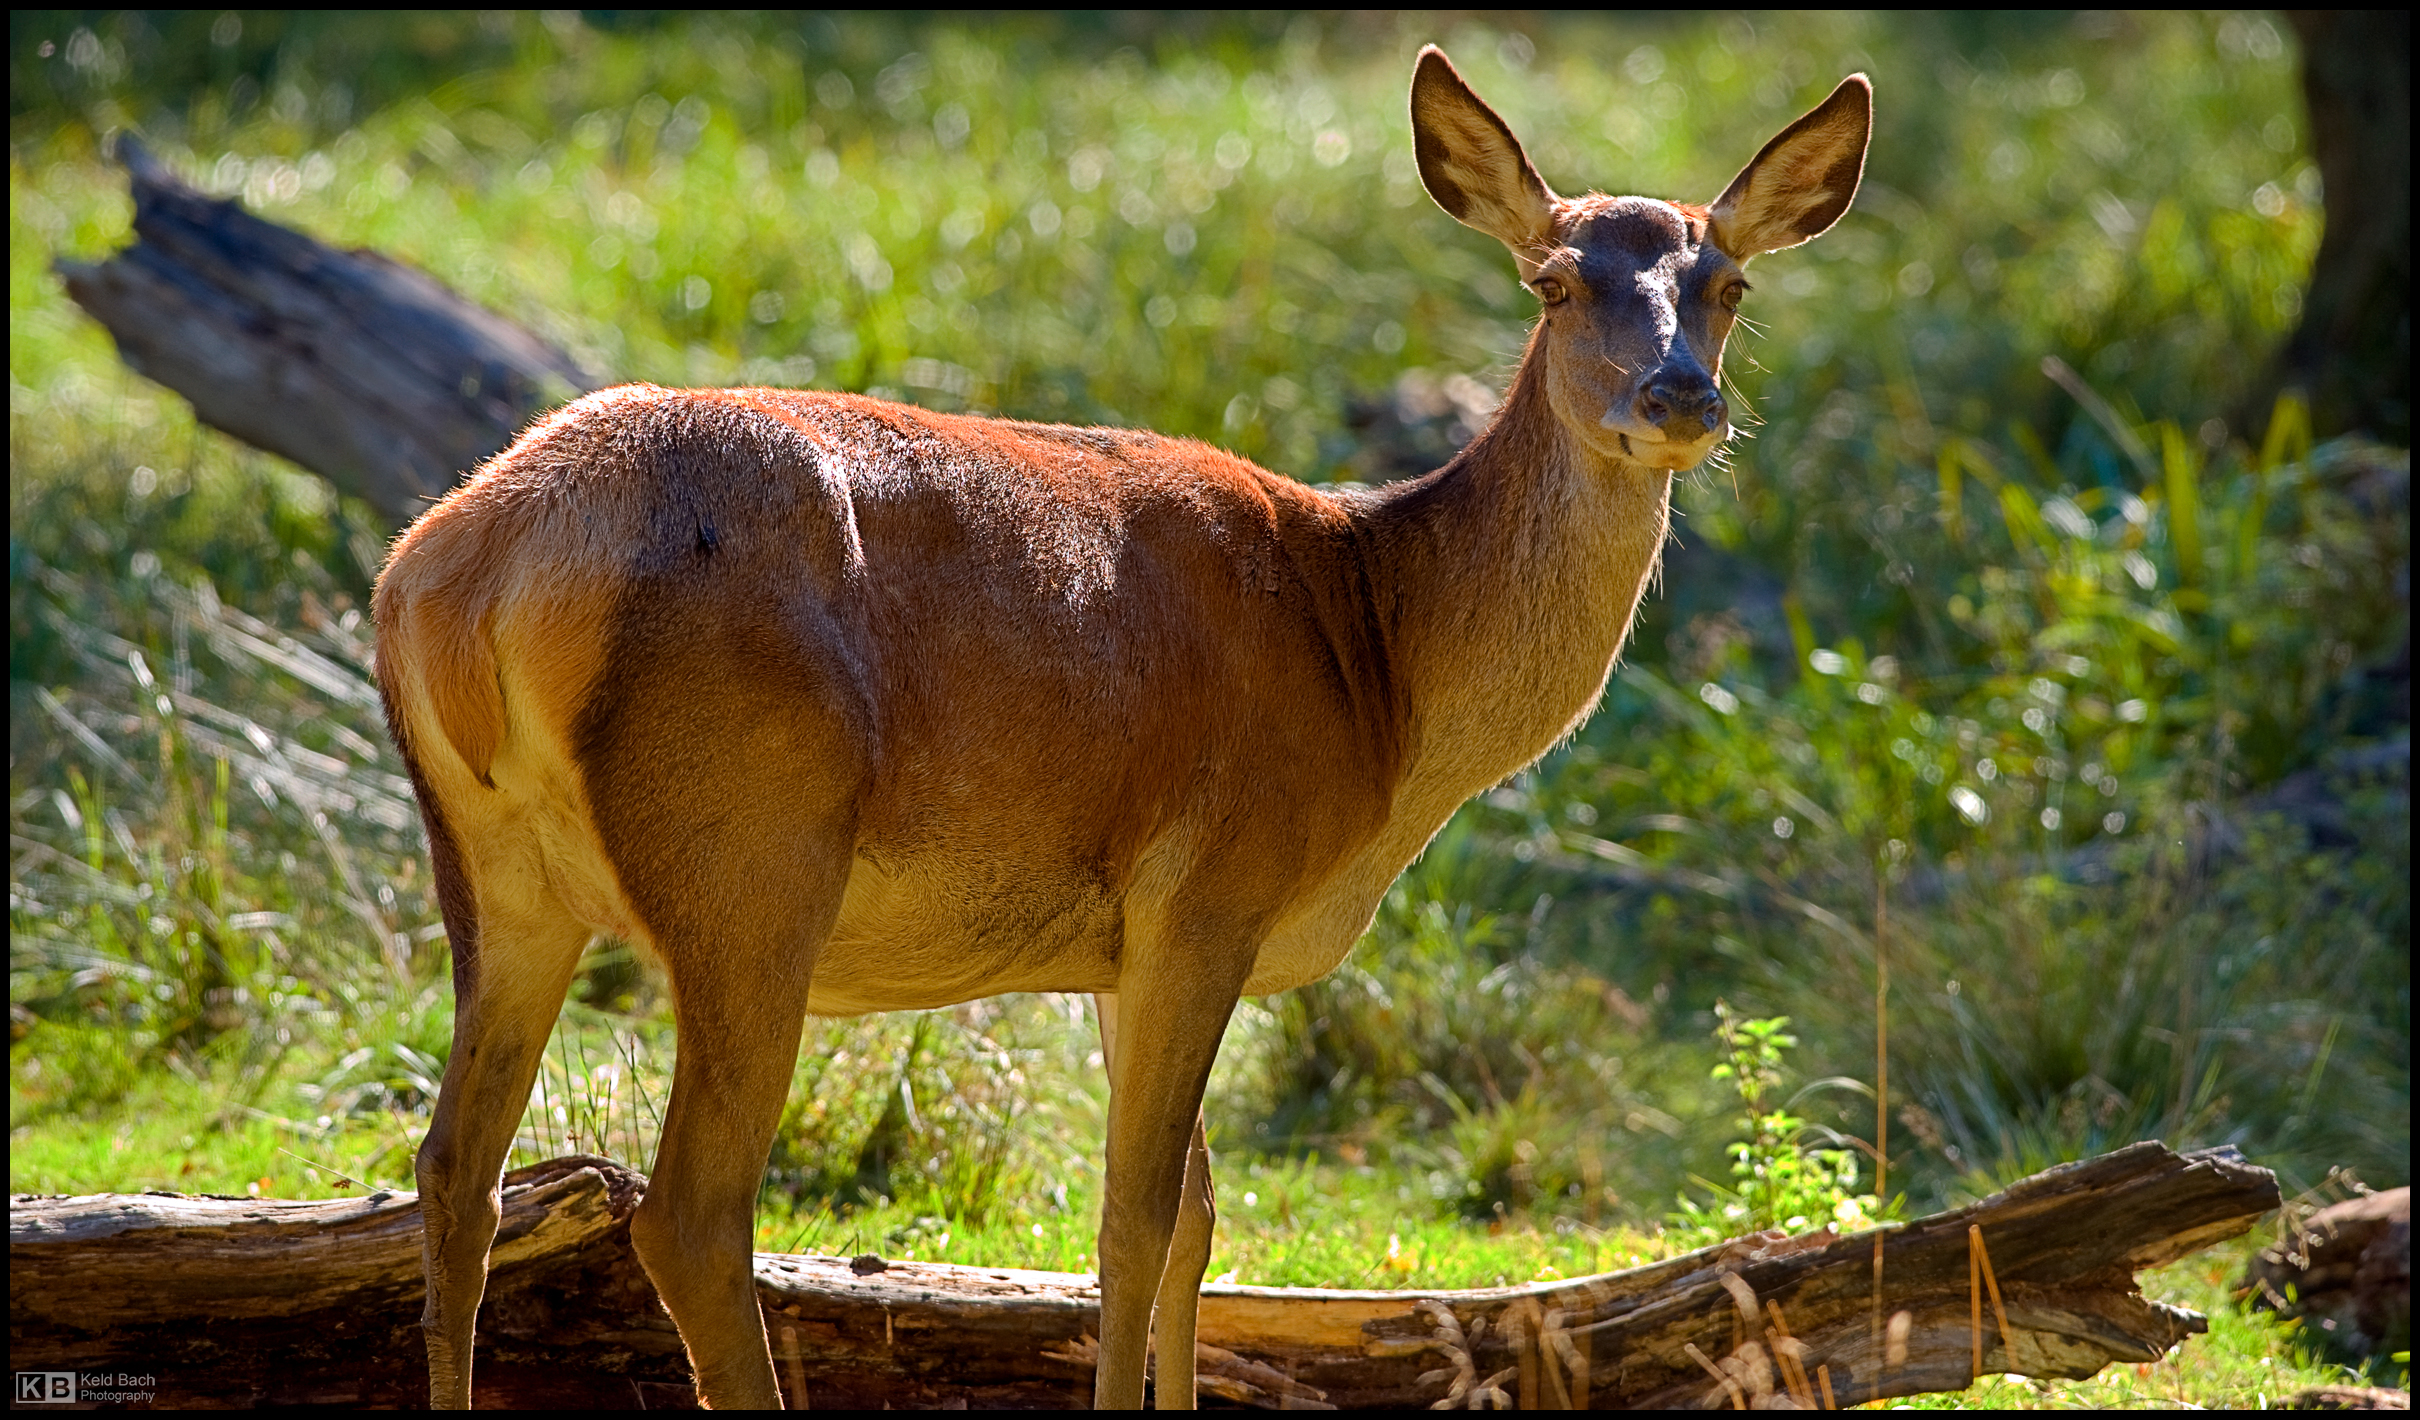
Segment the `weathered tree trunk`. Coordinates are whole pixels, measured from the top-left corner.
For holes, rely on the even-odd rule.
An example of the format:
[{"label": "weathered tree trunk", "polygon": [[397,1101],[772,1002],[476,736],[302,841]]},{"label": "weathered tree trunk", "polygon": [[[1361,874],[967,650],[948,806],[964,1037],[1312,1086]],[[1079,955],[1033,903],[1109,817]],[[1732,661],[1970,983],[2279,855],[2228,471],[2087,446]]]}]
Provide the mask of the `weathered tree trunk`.
[{"label": "weathered tree trunk", "polygon": [[2281,380],[2306,391],[2321,435],[2360,429],[2399,444],[2409,444],[2411,407],[2411,11],[2388,9],[2285,11],[2301,43],[2310,140],[2324,186],[2325,226],[2301,321],[2281,356]]},{"label": "weathered tree trunk", "polygon": [[372,251],[339,251],[187,187],[132,140],[120,139],[117,152],[130,171],[137,244],[98,264],[59,262],[70,295],[110,331],[129,366],[190,399],[201,421],[308,468],[400,525],[485,458],[500,450],[538,410],[600,383],[547,342],[419,272]]},{"label": "weathered tree trunk", "polygon": [[[1961,1388],[1973,1379],[1968,1228],[1981,1227],[2000,1297],[1983,1300],[1983,1370],[2080,1378],[2113,1361],[2153,1361],[2206,1324],[2199,1315],[2143,1299],[2132,1274],[2246,1230],[2279,1201],[2273,1176],[2223,1149],[2182,1156],[2152,1142],[2039,1175],[1979,1204],[1883,1232],[1880,1303],[1873,1292],[1876,1235],[1755,1236],[1627,1272],[1502,1290],[1361,1292],[1212,1285],[1202,1295],[1199,1366],[1203,1399],[1277,1408],[1391,1408],[1506,1398],[1528,1408],[1702,1407],[1830,1389],[1840,1403]],[[9,1225],[12,1368],[149,1375],[158,1405],[419,1404],[424,1398],[419,1217],[413,1195],[306,1203],[155,1195],[12,1199]],[[1089,1276],[760,1254],[755,1272],[777,1364],[793,1406],[1078,1408],[1089,1403],[1098,1290]],[[626,1221],[645,1180],[605,1160],[577,1158],[510,1175],[476,1366],[480,1404],[566,1407],[662,1406],[691,1399],[678,1339],[628,1245]]]}]

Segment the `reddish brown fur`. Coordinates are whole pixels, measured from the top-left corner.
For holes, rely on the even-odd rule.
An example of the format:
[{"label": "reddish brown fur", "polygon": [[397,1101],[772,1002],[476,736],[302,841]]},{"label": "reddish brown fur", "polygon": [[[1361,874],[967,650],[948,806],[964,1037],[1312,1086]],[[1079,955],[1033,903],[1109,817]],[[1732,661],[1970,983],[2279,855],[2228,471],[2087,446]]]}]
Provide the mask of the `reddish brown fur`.
[{"label": "reddish brown fur", "polygon": [[473,991],[478,950],[478,917],[474,895],[441,801],[435,796],[422,772],[410,732],[400,713],[399,689],[390,683],[386,671],[393,658],[382,658],[375,667],[390,732],[398,747],[422,814],[442,918],[446,922],[454,985],[458,997]]},{"label": "reddish brown fur", "polygon": [[[659,1158],[632,1237],[688,1342],[703,1396],[719,1405],[777,1400],[746,1274],[750,1210],[805,1013],[932,1007],[1014,989],[1098,993],[1111,1089],[1099,1400],[1134,1403],[1157,1290],[1164,1403],[1180,1403],[1211,1211],[1198,1101],[1236,997],[1311,981],[1342,959],[1392,879],[1463,800],[1544,752],[1595,704],[1665,537],[1668,478],[1720,442],[1720,399],[1675,423],[1673,373],[1717,369],[1746,250],[1714,243],[1725,217],[1799,241],[1812,203],[1791,183],[1734,181],[1748,211],[1547,192],[1503,123],[1430,51],[1414,89],[1424,174],[1459,213],[1505,238],[1550,303],[1495,423],[1446,469],[1378,492],[1335,498],[1188,439],[951,416],[844,394],[623,387],[580,399],[530,431],[401,538],[377,591],[381,688],[422,804],[457,968],[457,1036],[422,1161],[433,1400],[467,1402],[470,1340],[503,1153],[583,939],[604,930],[652,945],[668,969],[683,1047]],[[1777,162],[1830,174],[1841,156],[1776,141]]]},{"label": "reddish brown fur", "polygon": [[[562,568],[552,598],[575,622],[539,633],[540,642],[608,636],[562,701],[591,796],[620,791],[614,766],[670,762],[616,741],[671,662],[695,663],[657,694],[681,702],[721,685],[794,676],[777,718],[809,717],[817,759],[861,766],[851,801],[859,856],[883,866],[985,838],[987,817],[1015,823],[1016,840],[1065,846],[1053,868],[1085,897],[1111,903],[1128,885],[1145,845],[1222,795],[1242,814],[1261,786],[1314,764],[1343,780],[1287,817],[1291,871],[1314,874],[1382,815],[1400,766],[1406,716],[1362,570],[1363,539],[1331,498],[1192,441],[941,415],[854,397],[767,390],[685,392],[629,387],[589,398],[543,426],[422,520],[400,544],[378,603],[392,658],[419,670],[433,718],[470,776],[483,782],[505,734],[505,706],[487,627],[540,564]],[[718,650],[698,638],[737,609],[755,619]],[[633,829],[616,864],[663,835]],[[1094,990],[1100,981],[1067,979],[1036,986]],[[651,878],[622,866],[625,892]]]}]

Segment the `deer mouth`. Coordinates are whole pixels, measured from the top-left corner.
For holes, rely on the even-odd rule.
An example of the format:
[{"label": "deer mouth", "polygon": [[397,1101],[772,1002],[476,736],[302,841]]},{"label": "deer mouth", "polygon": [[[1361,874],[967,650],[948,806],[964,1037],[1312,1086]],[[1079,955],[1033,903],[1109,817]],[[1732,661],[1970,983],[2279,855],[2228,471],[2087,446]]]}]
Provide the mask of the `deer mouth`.
[{"label": "deer mouth", "polygon": [[1600,427],[1609,434],[1622,457],[1648,466],[1683,471],[1699,464],[1729,435],[1727,422],[1708,430],[1698,437],[1686,440],[1673,439],[1664,431],[1627,416],[1627,411],[1617,408],[1609,411],[1600,421]]}]

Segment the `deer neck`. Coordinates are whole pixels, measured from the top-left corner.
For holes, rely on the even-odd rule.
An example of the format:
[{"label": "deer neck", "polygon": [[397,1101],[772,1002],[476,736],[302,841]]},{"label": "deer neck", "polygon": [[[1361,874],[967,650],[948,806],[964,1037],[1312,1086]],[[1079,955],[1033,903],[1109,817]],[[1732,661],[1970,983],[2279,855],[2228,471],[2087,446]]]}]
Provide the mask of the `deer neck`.
[{"label": "deer neck", "polygon": [[1655,566],[1667,528],[1670,473],[1602,456],[1571,435],[1549,404],[1537,356],[1536,337],[1495,420],[1460,456],[1439,471],[1374,492],[1360,511],[1371,553],[1372,585],[1412,724],[1406,789],[1422,813],[1433,799],[1450,806],[1525,766],[1573,729],[1599,699]]}]

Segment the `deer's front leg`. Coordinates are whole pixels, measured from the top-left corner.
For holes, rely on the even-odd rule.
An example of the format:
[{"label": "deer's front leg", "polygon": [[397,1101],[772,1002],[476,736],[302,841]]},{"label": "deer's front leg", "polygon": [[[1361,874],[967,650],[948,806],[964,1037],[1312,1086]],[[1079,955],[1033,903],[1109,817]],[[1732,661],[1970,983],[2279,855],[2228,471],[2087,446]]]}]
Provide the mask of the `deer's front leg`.
[{"label": "deer's front leg", "polygon": [[[1102,1308],[1095,1409],[1140,1408],[1156,1300],[1179,1288],[1183,1304],[1162,1309],[1159,1404],[1164,1408],[1191,1408],[1193,1312],[1209,1234],[1207,1154],[1200,1153],[1202,1207],[1183,1238],[1182,1259],[1173,1257],[1171,1244],[1190,1200],[1188,1166],[1200,1142],[1200,1108],[1207,1077],[1250,960],[1249,949],[1230,941],[1226,949],[1138,952],[1122,972],[1114,1004],[1102,997],[1105,1053],[1111,1083],[1105,1195],[1099,1244]],[[1186,1275],[1180,1284],[1172,1264],[1182,1260]]]},{"label": "deer's front leg", "polygon": [[[1203,1120],[1198,1109],[1185,1165],[1182,1194],[1165,1265],[1159,1281],[1151,1330],[1151,1353],[1157,1359],[1156,1409],[1195,1409],[1194,1354],[1200,1285],[1214,1241],[1215,1198]],[[1116,1059],[1116,995],[1109,993],[1095,995],[1105,1063]]]},{"label": "deer's front leg", "polygon": [[1159,1287],[1154,1317],[1152,1347],[1156,1362],[1155,1406],[1159,1409],[1195,1409],[1196,1401],[1194,1366],[1200,1283],[1206,1271],[1214,1239],[1215,1199],[1203,1122],[1197,1111],[1186,1163],[1181,1202]]}]

